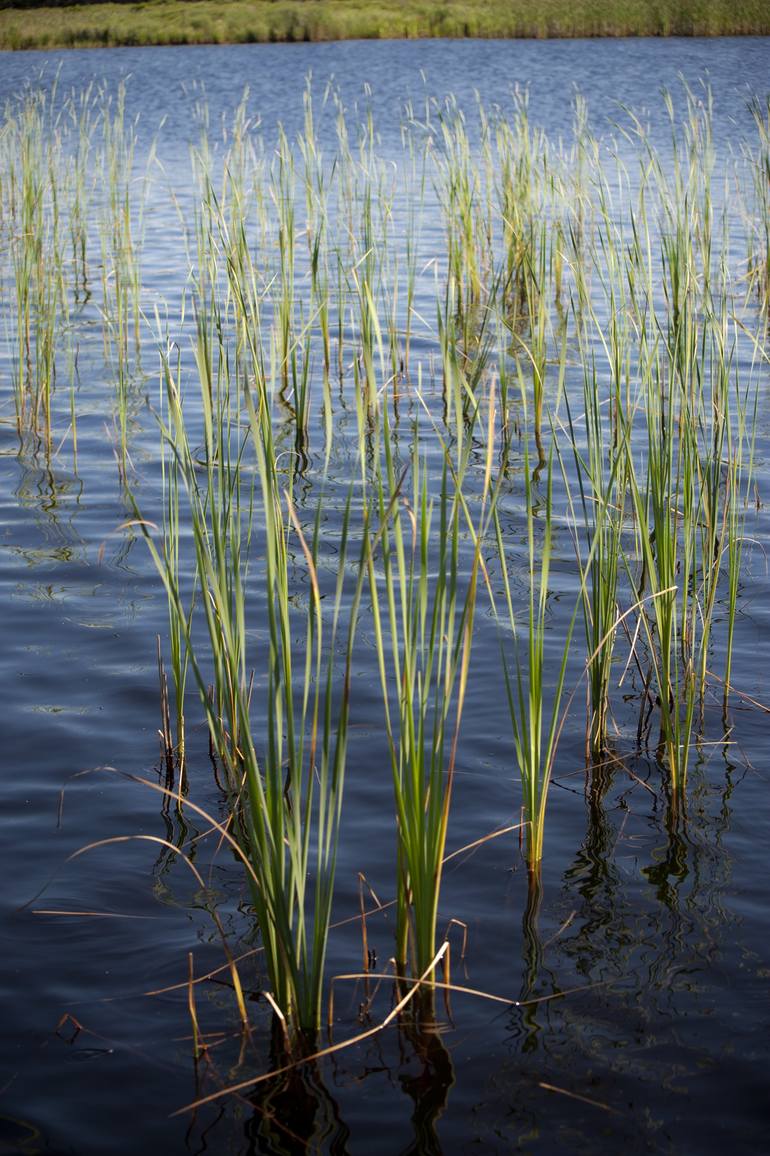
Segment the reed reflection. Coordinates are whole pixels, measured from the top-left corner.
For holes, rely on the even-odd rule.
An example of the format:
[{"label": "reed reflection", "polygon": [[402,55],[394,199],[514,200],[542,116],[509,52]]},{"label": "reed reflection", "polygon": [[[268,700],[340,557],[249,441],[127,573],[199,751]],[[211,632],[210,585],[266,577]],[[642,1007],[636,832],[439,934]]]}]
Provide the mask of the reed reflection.
[{"label": "reed reflection", "polygon": [[440,1156],[443,1150],[437,1132],[437,1125],[447,1107],[450,1091],[455,1081],[455,1072],[451,1057],[441,1038],[442,1025],[436,1017],[435,993],[426,990],[412,1002],[419,1005],[403,1017],[399,1034],[402,1065],[409,1064],[418,1068],[414,1073],[403,1071],[398,1076],[399,1083],[414,1105],[411,1121],[414,1134],[412,1140],[401,1150],[402,1156]]},{"label": "reed reflection", "polygon": [[[312,1151],[322,1151],[332,1156],[347,1156],[350,1131],[340,1116],[338,1104],[325,1085],[318,1065],[308,1061],[267,1085],[266,1090],[252,1100],[256,1110],[244,1129],[249,1154],[259,1153],[263,1156],[296,1156]],[[270,1065],[279,1065],[285,1058],[280,1034],[275,1032]]]},{"label": "reed reflection", "polygon": [[729,859],[722,850],[722,842],[730,827],[731,767],[727,764],[724,787],[716,788],[702,754],[693,768],[687,808],[676,794],[661,787],[662,798],[650,787],[642,788],[641,759],[634,766],[635,781],[629,782],[627,771],[619,761],[592,768],[586,794],[586,832],[579,851],[563,878],[570,904],[578,900],[569,935],[562,939],[559,950],[587,980],[613,976],[642,993],[634,1009],[649,1026],[656,1024],[662,1009],[670,1007],[680,983],[697,990],[700,972],[721,950],[731,919],[722,898],[729,879]]}]

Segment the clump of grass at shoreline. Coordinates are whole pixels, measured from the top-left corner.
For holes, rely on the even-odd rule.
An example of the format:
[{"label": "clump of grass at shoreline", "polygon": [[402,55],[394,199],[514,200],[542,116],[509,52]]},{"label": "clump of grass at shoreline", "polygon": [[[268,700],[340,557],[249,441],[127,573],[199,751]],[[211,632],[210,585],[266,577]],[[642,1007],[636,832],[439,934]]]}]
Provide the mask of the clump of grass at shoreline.
[{"label": "clump of grass at shoreline", "polygon": [[311,42],[353,39],[478,38],[549,38],[770,35],[770,11],[763,0],[665,0],[655,3],[633,3],[628,0],[574,0],[545,0],[537,5],[528,0],[454,0],[438,5],[421,0],[389,0],[374,6],[359,0],[153,0],[137,5],[120,2],[40,5],[21,2],[0,4],[0,49],[37,49],[223,43]]}]

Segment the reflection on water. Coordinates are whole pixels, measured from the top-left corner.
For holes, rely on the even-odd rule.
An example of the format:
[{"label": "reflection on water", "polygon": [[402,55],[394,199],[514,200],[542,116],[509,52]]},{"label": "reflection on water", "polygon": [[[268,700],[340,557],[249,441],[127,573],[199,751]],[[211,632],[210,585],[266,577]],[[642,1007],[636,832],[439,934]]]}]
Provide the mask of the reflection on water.
[{"label": "reflection on water", "polygon": [[[569,935],[565,937],[560,950],[573,958],[581,975],[591,977],[610,968],[618,978],[628,975],[634,955],[642,948],[650,996],[659,991],[664,997],[674,970],[685,970],[703,953],[706,959],[713,926],[724,928],[726,913],[721,896],[729,882],[729,859],[721,846],[730,826],[729,783],[718,792],[696,769],[686,809],[673,803],[664,785],[660,789],[662,800],[635,785],[629,791],[627,774],[621,765],[606,765],[592,771],[586,793],[586,832],[581,846],[564,877],[565,894],[579,901]],[[719,811],[714,813],[714,800],[719,799]]]},{"label": "reflection on water", "polygon": [[596,964],[605,959],[619,958],[618,974],[622,974],[622,953],[628,942],[626,923],[627,911],[623,909],[622,878],[615,856],[616,847],[625,829],[629,813],[625,799],[619,811],[619,827],[613,823],[607,800],[618,771],[610,760],[590,770],[585,796],[586,818],[586,833],[572,865],[565,873],[564,878],[570,894],[580,898],[569,936],[562,949],[573,956],[579,974],[588,979],[594,977]]},{"label": "reflection on water", "polygon": [[38,455],[29,457],[25,454],[19,457],[21,468],[21,475],[15,494],[21,506],[36,507],[47,513],[55,513],[63,505],[78,505],[84,493],[82,480],[75,474],[62,470],[49,461],[42,462]]},{"label": "reflection on water", "polygon": [[[243,1130],[250,1146],[245,1151],[272,1156],[298,1156],[309,1151],[324,1151],[333,1156],[341,1156],[348,1153],[349,1130],[340,1118],[338,1105],[328,1091],[318,1068],[315,1063],[306,1063],[268,1085],[266,1090],[253,1100],[255,1111]],[[280,1047],[271,1053],[271,1066],[280,1066],[282,1053]]]},{"label": "reflection on water", "polygon": [[[250,1099],[256,1110],[244,1129],[250,1144],[247,1150],[277,1156],[296,1156],[300,1152],[321,1151],[340,1156],[349,1152],[350,1131],[342,1119],[340,1106],[327,1088],[318,1065],[312,1062],[301,1065],[279,1080],[270,1082],[264,1092]],[[446,1150],[439,1139],[438,1125],[447,1107],[450,1091],[455,1081],[453,1061],[441,1038],[442,1024],[436,1019],[433,995],[429,993],[417,1001],[420,1006],[402,1016],[397,1029],[395,1063],[392,1068],[384,1056],[378,1074],[386,1073],[392,1086],[399,1087],[412,1103],[411,1122],[412,1137],[405,1144],[391,1149],[405,1156],[440,1156]],[[270,1058],[277,1067],[283,1057],[279,1045]],[[363,1079],[373,1071],[368,1067],[353,1077]]]},{"label": "reflection on water", "polygon": [[512,1015],[513,1035],[520,1037],[520,1047],[524,1054],[535,1052],[538,1047],[538,1040],[541,1029],[539,1016],[544,1010],[536,1001],[544,989],[541,985],[544,965],[544,949],[540,931],[540,917],[544,894],[541,870],[539,866],[527,871],[527,891],[522,918],[522,985],[519,999],[522,1006]]},{"label": "reflection on water", "polygon": [[402,1047],[402,1069],[397,1077],[400,1086],[414,1104],[411,1120],[414,1137],[401,1151],[402,1156],[441,1156],[442,1150],[436,1127],[447,1107],[450,1090],[456,1081],[451,1057],[441,1039],[442,1024],[436,1019],[435,996],[431,991],[413,1001],[414,1009],[410,1006],[400,1025],[399,1040]]}]

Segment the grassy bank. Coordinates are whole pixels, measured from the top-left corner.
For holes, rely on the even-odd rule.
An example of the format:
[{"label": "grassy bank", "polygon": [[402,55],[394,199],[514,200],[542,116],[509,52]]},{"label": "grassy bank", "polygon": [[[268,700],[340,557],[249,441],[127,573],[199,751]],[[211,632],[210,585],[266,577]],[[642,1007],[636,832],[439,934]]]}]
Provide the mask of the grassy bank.
[{"label": "grassy bank", "polygon": [[119,3],[0,7],[0,49],[177,44],[315,41],[361,38],[470,37],[497,38],[523,38],[625,36],[709,36],[770,33],[770,9],[764,0],[600,0],[447,0],[440,4],[418,0],[386,0],[374,6],[363,0],[150,0],[141,4]]}]

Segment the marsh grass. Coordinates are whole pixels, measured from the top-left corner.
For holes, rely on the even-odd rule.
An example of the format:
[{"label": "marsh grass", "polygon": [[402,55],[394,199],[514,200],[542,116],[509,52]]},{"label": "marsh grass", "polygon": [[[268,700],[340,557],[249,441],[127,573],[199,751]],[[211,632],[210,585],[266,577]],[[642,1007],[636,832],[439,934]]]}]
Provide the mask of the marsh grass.
[{"label": "marsh grass", "polygon": [[580,442],[568,401],[566,405],[569,427],[569,448],[573,455],[579,500],[579,519],[572,503],[565,464],[560,458],[570,510],[570,518],[576,526],[582,520],[582,534],[576,536],[576,546],[581,577],[581,607],[587,659],[587,703],[586,754],[591,761],[598,758],[608,750],[611,706],[610,692],[619,609],[619,583],[622,572],[623,532],[627,499],[627,461],[624,442],[614,445],[609,433],[610,407],[602,402],[596,368],[586,369],[584,383],[584,407],[585,451]]},{"label": "marsh grass", "polygon": [[759,147],[757,156],[750,152],[750,161],[753,180],[754,206],[749,233],[749,254],[748,258],[750,283],[756,286],[756,291],[766,311],[770,302],[770,97],[765,104],[756,99],[751,107],[756,127]]},{"label": "marsh grass", "polygon": [[[174,378],[167,371],[168,419],[162,434],[172,452],[189,509],[205,634],[197,640],[173,569],[174,543],[156,546],[144,522],[149,548],[167,591],[211,733],[213,749],[225,775],[234,834],[251,864],[251,898],[262,936],[272,997],[284,1023],[287,1045],[293,1048],[318,1029],[345,768],[352,650],[364,570],[359,558],[359,579],[347,608],[344,599],[349,510],[343,512],[339,548],[340,568],[332,594],[332,610],[324,614],[318,575],[321,517],[320,506],[306,536],[288,491],[284,494],[273,451],[270,413],[264,388],[245,392],[247,425],[230,420],[226,401],[210,405],[209,357],[203,347],[199,352],[207,461],[203,485],[186,429],[181,397]],[[258,531],[264,555],[260,570],[268,623],[257,683],[249,668],[248,586],[251,537]],[[299,543],[310,584],[302,640],[297,641],[291,607],[289,538]],[[341,690],[334,681],[338,637],[345,655]],[[263,695],[259,713],[263,727],[258,738],[253,729],[256,693]],[[247,450],[256,457],[256,473],[250,483],[243,464]],[[218,382],[217,396],[227,398],[228,379]],[[213,669],[214,695],[210,696],[207,669]]]},{"label": "marsh grass", "polygon": [[62,142],[54,110],[55,93],[48,97],[34,93],[6,110],[2,144],[4,148],[3,212],[11,259],[13,280],[15,345],[14,392],[16,423],[19,434],[27,431],[50,446],[52,394],[56,384],[55,347],[61,302],[61,239],[58,208]]},{"label": "marsh grass", "polygon": [[548,662],[549,580],[553,543],[553,449],[549,452],[545,467],[545,489],[541,494],[533,477],[529,447],[524,442],[523,463],[526,539],[526,605],[522,614],[516,609],[509,574],[510,558],[500,518],[495,515],[495,528],[507,619],[501,619],[507,626],[513,645],[513,675],[505,644],[502,645],[502,663],[517,766],[521,780],[525,831],[525,855],[529,869],[534,875],[538,873],[543,854],[547,798],[563,722],[562,703],[570,645],[577,611],[577,603],[569,622],[558,662]]},{"label": "marsh grass", "polygon": [[[125,478],[131,424],[139,404],[131,385],[137,373],[141,322],[141,278],[139,256],[144,185],[136,181],[133,127],[125,125],[125,91],[119,87],[114,96],[92,85],[79,93],[63,93],[55,81],[47,93],[31,90],[6,105],[0,142],[2,168],[0,225],[8,258],[2,273],[14,307],[3,313],[13,351],[13,388],[16,428],[35,451],[49,457],[60,454],[65,443],[71,442],[73,461],[77,462],[77,376],[83,321],[98,309],[105,360],[112,362],[115,387],[114,424],[120,474]],[[61,401],[68,380],[69,392],[66,406]]]},{"label": "marsh grass", "polygon": [[[484,480],[475,521],[466,523],[470,511],[462,493],[468,465],[467,449],[456,466],[445,456],[438,493],[429,492],[427,466],[420,458],[418,430],[414,429],[412,458],[399,478],[396,474],[387,410],[383,410],[383,464],[376,481],[376,499],[382,527],[381,566],[375,566],[373,551],[369,551],[368,568],[374,632],[394,790],[397,836],[397,897],[396,964],[403,972],[410,966],[413,975],[422,974],[436,954],[438,909],[461,722],[466,696],[482,545],[496,499],[490,491],[493,441],[490,436]],[[470,534],[474,546],[469,572],[463,572],[460,539],[463,530]],[[490,428],[494,420],[494,401],[490,400]]]},{"label": "marsh grass", "polygon": [[[681,116],[668,101],[672,144],[658,151],[630,112],[617,147],[595,140],[578,100],[572,144],[550,142],[530,122],[525,97],[473,121],[454,104],[405,110],[401,166],[382,156],[371,110],[352,118],[332,93],[318,108],[308,90],[298,137],[278,132],[273,151],[264,150],[245,99],[216,144],[203,105],[187,201],[172,188],[186,279],[181,307],[156,310],[153,347],[160,345],[159,450],[155,491],[131,464],[132,431],[141,425],[148,326],[142,314],[144,205],[153,190],[137,159],[137,138],[120,90],[53,105],[34,95],[8,109],[0,138],[3,316],[20,453],[52,454],[65,399],[57,395],[57,357],[75,357],[89,318],[101,319],[96,338],[112,377],[119,474],[165,590],[169,627],[160,644],[163,756],[189,804],[200,775],[188,734],[191,719],[205,717],[215,774],[265,953],[266,982],[283,1046],[300,1052],[320,1025],[346,770],[350,703],[362,652],[356,626],[366,620],[369,676],[377,686],[396,826],[395,957],[401,979],[431,976],[440,957],[439,910],[465,711],[475,692],[470,658],[477,638],[479,585],[491,593],[526,823],[525,850],[532,883],[527,919],[534,947],[548,796],[563,727],[572,726],[573,674],[586,677],[586,762],[625,750],[657,762],[675,811],[683,815],[691,748],[703,738],[715,651],[729,692],[753,468],[758,389],[768,373],[763,310],[763,184],[751,188],[758,207],[749,295],[733,269],[729,213],[718,208],[709,96],[684,92]],[[65,404],[74,447],[82,397],[74,383]],[[767,137],[763,111],[753,178],[766,172]]]},{"label": "marsh grass", "polygon": [[[189,607],[183,615],[179,609],[185,602],[183,591],[184,577],[182,563],[182,525],[180,521],[180,489],[183,485],[180,460],[165,438],[161,446],[162,489],[164,498],[161,553],[168,604],[168,639],[173,687],[173,717],[159,638],[159,671],[162,721],[161,732],[162,749],[169,779],[173,782],[178,767],[181,783],[185,780],[186,766],[185,702],[189,667],[189,647],[195,598],[195,588],[189,593]],[[178,349],[175,364],[171,360],[172,353],[167,340],[162,366],[158,412],[166,417],[167,428],[171,418],[167,411],[167,399],[181,397],[181,353]]]}]

